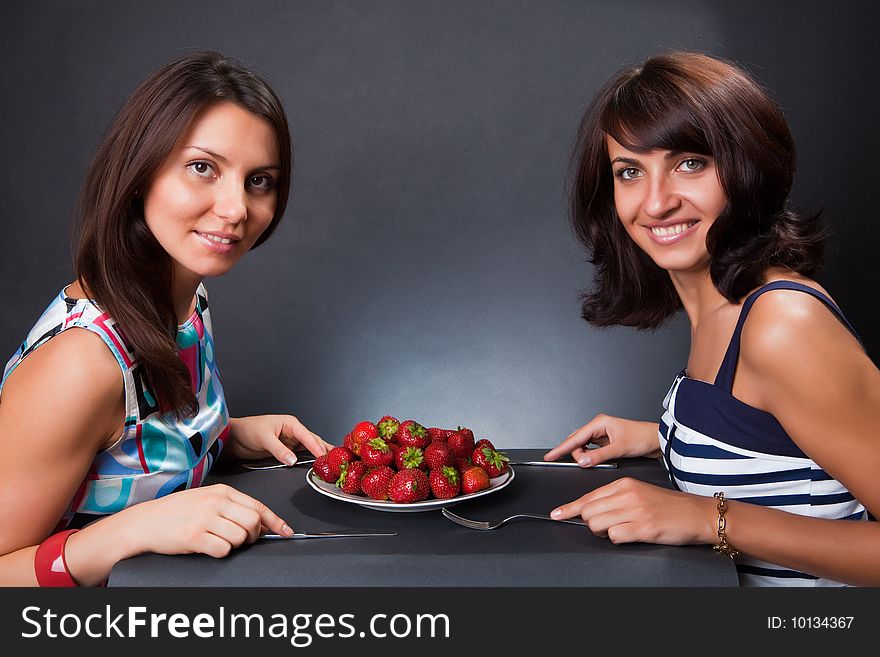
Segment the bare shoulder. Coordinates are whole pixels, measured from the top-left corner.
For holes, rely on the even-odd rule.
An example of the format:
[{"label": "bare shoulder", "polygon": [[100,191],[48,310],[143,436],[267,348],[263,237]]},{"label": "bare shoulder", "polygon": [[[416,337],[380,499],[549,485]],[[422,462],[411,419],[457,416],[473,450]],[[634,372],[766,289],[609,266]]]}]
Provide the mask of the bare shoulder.
[{"label": "bare shoulder", "polygon": [[3,403],[21,387],[38,384],[47,392],[70,381],[79,381],[80,387],[100,393],[112,386],[116,390],[121,388],[122,374],[114,356],[99,336],[85,329],[70,328],[41,345],[24,359],[9,377],[3,389]]},{"label": "bare shoulder", "polygon": [[[783,289],[766,292],[756,300],[743,327],[741,342],[741,359],[759,369],[772,368],[774,364],[784,367],[790,367],[793,361],[799,361],[803,358],[814,359],[821,354],[845,357],[847,361],[864,357],[864,352],[856,339],[834,312],[822,300],[801,291]],[[819,284],[809,279],[787,277],[810,287],[832,298]]]},{"label": "bare shoulder", "polygon": [[[63,417],[68,425],[88,424],[93,428],[88,433],[88,443],[103,443],[122,409],[123,393],[122,372],[112,353],[98,336],[84,329],[71,328],[52,338],[26,357],[10,375],[4,385],[0,407],[0,426],[8,430],[3,434],[17,435],[16,427],[6,427],[11,414],[15,413],[15,424],[32,423],[51,409],[51,415],[58,418],[58,424]],[[51,442],[64,437],[66,431],[57,431],[46,437],[46,441]]]},{"label": "bare shoulder", "polygon": [[876,475],[880,465],[880,371],[847,328],[821,300],[802,292],[775,289],[757,299],[743,328],[738,377],[749,382],[752,397],[761,403],[758,407],[771,413],[779,422],[793,441],[831,476],[839,481],[876,515],[880,509],[880,490]]},{"label": "bare shoulder", "polygon": [[[880,409],[880,372],[851,332],[824,302],[809,294],[792,290],[775,290],[763,294],[756,300],[743,327],[740,350],[740,372],[752,382],[755,398],[761,401],[761,406],[781,419],[785,417],[838,417],[842,416],[873,418],[865,421],[866,426],[877,419],[875,409]],[[816,289],[821,289],[811,281],[802,281]]]}]

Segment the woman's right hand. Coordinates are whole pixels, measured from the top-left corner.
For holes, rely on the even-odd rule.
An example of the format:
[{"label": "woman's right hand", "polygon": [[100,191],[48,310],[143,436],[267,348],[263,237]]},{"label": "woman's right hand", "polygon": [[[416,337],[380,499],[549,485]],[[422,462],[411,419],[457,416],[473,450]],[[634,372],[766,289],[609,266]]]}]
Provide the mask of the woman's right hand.
[{"label": "woman's right hand", "polygon": [[286,536],[293,535],[293,530],[263,503],[227,485],[218,484],[210,486],[182,491],[132,506],[118,514],[129,525],[127,534],[133,539],[132,548],[138,552],[151,552],[163,554],[178,554],[201,553],[217,558],[225,557],[236,547],[256,541],[263,529]]},{"label": "woman's right hand", "polygon": [[219,484],[176,492],[160,498],[136,504],[90,524],[69,538],[65,552],[66,562],[73,577],[82,586],[93,586],[105,581],[115,564],[124,559],[147,552],[162,554],[186,554],[199,553],[222,559],[241,544],[254,542],[263,529],[286,536],[294,532],[284,521],[261,502],[229,486]]},{"label": "woman's right hand", "polygon": [[[586,424],[575,431],[557,446],[544,455],[544,460],[552,462],[568,452],[581,467],[590,467],[617,458],[648,456],[659,456],[658,424],[624,419],[603,414],[599,414]],[[587,448],[592,444],[598,447]]]}]

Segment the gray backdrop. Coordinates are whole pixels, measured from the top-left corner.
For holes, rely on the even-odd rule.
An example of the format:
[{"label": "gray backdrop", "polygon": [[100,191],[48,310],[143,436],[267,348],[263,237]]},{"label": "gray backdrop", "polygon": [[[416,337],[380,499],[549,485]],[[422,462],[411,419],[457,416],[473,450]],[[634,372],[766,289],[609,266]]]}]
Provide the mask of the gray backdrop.
[{"label": "gray backdrop", "polygon": [[821,209],[836,232],[826,272],[820,277],[860,331],[876,363],[880,354],[880,316],[875,308],[877,276],[869,260],[880,236],[873,196],[876,183],[872,168],[878,145],[876,66],[877,2],[519,1],[315,1],[45,2],[4,7],[0,35],[3,70],[0,80],[0,190],[3,245],[0,251],[0,349],[4,363],[48,302],[72,277],[68,231],[71,209],[85,168],[113,114],[142,78],[169,59],[195,49],[214,48],[249,63],[268,77],[285,102],[295,140],[295,181],[286,217],[273,239],[224,278],[208,281],[219,359],[232,413],[292,412],[327,439],[337,443],[356,421],[389,413],[439,426],[465,424],[502,447],[549,447],[599,411],[653,420],[670,379],[686,362],[689,335],[683,317],[657,333],[592,329],[579,318],[578,293],[592,278],[565,219],[564,183],[570,144],[581,113],[599,83],[620,67],[666,48],[695,48],[737,60],[771,88],[785,107],[800,150],[795,202],[800,208]]}]

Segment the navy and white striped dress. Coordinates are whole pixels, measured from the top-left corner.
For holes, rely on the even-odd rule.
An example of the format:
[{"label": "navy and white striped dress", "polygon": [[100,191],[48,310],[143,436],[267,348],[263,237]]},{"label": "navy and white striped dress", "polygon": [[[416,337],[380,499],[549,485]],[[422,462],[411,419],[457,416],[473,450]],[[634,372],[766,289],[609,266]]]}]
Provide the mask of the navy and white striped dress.
[{"label": "navy and white striped dress", "polygon": [[[866,519],[865,507],[843,486],[800,450],[773,415],[736,399],[731,392],[738,358],[742,328],[753,303],[761,294],[778,289],[801,291],[822,300],[855,336],[855,331],[834,303],[815,289],[790,281],[776,281],[761,287],[745,300],[731,340],[714,384],[688,377],[685,369],[677,375],[663,403],[664,412],[659,427],[661,451],[673,485],[685,492],[706,496],[722,490],[726,498],[756,504],[810,517],[847,520]],[[741,554],[735,558],[741,586],[842,586],[838,582],[795,571]]]}]

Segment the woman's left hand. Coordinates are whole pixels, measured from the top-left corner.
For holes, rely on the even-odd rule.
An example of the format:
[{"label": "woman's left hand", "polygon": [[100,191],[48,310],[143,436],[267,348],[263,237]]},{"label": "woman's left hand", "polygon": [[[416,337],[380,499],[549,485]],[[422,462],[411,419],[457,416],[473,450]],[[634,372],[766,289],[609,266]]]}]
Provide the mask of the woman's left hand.
[{"label": "woman's left hand", "polygon": [[707,544],[716,542],[717,505],[715,499],[666,489],[628,477],[624,477],[592,491],[573,501],[559,507],[550,514],[553,519],[566,519],[580,516],[587,524],[592,532],[601,537],[606,537],[613,543],[643,542],[668,545]]},{"label": "woman's left hand", "polygon": [[273,457],[282,463],[293,465],[297,460],[292,450],[301,445],[317,457],[329,451],[333,447],[303,425],[296,417],[289,415],[263,415],[239,418],[231,418],[230,423],[230,442],[228,446],[232,455],[242,460],[250,460]]}]

